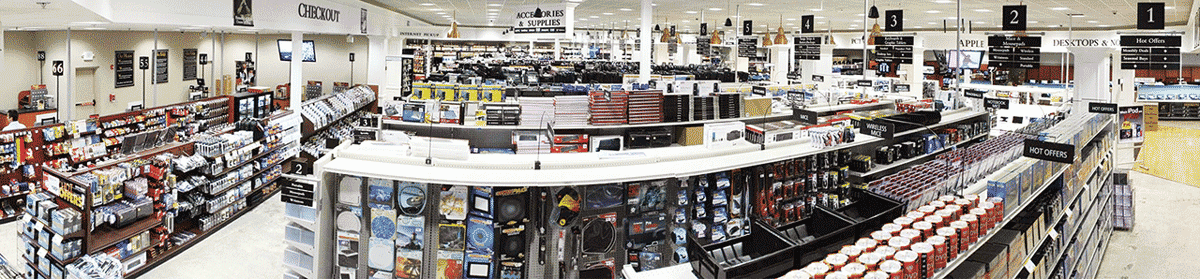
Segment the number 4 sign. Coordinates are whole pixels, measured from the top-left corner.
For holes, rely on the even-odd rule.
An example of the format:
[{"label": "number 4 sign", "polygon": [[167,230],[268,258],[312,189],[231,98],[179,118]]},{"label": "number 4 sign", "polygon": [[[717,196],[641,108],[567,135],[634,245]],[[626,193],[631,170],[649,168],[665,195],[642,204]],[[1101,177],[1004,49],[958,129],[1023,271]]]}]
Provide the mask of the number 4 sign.
[{"label": "number 4 sign", "polygon": [[1145,2],[1140,2],[1138,5],[1137,29],[1142,30],[1160,30],[1165,29],[1165,18],[1164,14],[1165,10],[1165,3],[1159,2],[1155,3]]},{"label": "number 4 sign", "polygon": [[1025,31],[1027,28],[1027,21],[1026,5],[1007,5],[1003,6],[1002,21],[1002,30],[1007,31]]},{"label": "number 4 sign", "polygon": [[802,20],[801,33],[814,33],[814,15],[804,15],[803,17],[802,15]]},{"label": "number 4 sign", "polygon": [[893,32],[899,32],[903,31],[903,10],[889,10],[885,12],[885,26],[884,31]]}]

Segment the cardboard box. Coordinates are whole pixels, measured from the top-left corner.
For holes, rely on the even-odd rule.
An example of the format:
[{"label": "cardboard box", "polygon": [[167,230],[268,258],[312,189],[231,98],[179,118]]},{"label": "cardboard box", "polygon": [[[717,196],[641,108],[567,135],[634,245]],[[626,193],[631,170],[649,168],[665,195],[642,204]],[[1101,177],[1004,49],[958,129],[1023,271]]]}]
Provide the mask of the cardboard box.
[{"label": "cardboard box", "polygon": [[677,137],[677,143],[686,146],[699,145],[704,143],[704,126],[693,126],[691,127],[684,127],[678,128]]},{"label": "cardboard box", "polygon": [[743,99],[743,110],[744,112],[743,117],[753,117],[766,116],[771,114],[772,110],[771,104],[772,104],[770,97],[750,97]]}]

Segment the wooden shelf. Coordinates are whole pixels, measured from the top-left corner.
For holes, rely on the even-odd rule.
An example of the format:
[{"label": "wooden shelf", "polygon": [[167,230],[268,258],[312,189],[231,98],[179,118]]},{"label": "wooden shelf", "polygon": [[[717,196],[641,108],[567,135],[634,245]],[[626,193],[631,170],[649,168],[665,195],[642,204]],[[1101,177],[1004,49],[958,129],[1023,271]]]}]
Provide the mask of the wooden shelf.
[{"label": "wooden shelf", "polygon": [[87,248],[88,254],[94,253],[102,250],[114,244],[146,231],[163,223],[151,215],[122,228],[97,228],[92,230],[91,236],[87,241]]}]

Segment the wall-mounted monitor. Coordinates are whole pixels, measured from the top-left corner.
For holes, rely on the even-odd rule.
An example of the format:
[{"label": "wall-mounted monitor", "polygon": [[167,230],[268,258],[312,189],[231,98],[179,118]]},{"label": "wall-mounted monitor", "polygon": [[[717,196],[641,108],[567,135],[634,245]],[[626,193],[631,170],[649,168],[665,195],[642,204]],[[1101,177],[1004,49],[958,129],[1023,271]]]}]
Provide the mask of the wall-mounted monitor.
[{"label": "wall-mounted monitor", "polygon": [[949,67],[953,68],[976,69],[980,68],[983,56],[983,51],[962,51],[960,56],[957,51],[949,50],[947,56]]},{"label": "wall-mounted monitor", "polygon": [[[314,41],[310,40],[302,40],[301,53],[303,62],[316,62],[315,45]],[[280,59],[282,61],[291,61],[293,54],[293,45],[290,40],[280,39],[277,42]]]}]

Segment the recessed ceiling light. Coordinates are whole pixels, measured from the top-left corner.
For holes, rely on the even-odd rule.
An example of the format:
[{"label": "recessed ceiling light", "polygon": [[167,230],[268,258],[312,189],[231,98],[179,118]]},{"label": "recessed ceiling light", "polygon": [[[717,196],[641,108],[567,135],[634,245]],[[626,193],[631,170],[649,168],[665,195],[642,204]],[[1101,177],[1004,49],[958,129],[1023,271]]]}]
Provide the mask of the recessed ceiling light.
[{"label": "recessed ceiling light", "polygon": [[850,27],[859,27],[859,25],[857,24],[854,24],[850,25]]},{"label": "recessed ceiling light", "polygon": [[991,12],[993,11],[989,9],[976,9],[973,11],[978,12],[984,13]]},{"label": "recessed ceiling light", "polygon": [[575,3],[583,2],[583,0],[568,0],[568,2],[577,2]]},{"label": "recessed ceiling light", "polygon": [[442,15],[448,14],[445,12],[438,12],[435,14]]},{"label": "recessed ceiling light", "polygon": [[614,15],[614,13],[608,12],[606,12],[601,14],[605,15]]},{"label": "recessed ceiling light", "polygon": [[941,11],[937,10],[929,10],[925,12],[928,13],[932,13],[930,14],[937,13],[941,13]]},{"label": "recessed ceiling light", "polygon": [[857,22],[859,22],[860,23],[864,21],[861,19],[856,19],[852,21]]},{"label": "recessed ceiling light", "polygon": [[499,9],[488,9],[488,11],[491,11],[496,12],[501,10]]},{"label": "recessed ceiling light", "polygon": [[793,23],[787,23],[784,25],[791,26],[796,25]]},{"label": "recessed ceiling light", "polygon": [[749,3],[746,5],[753,6],[761,6],[765,5],[761,3],[756,3],[757,2],[753,3]]},{"label": "recessed ceiling light", "polygon": [[1168,10],[1172,9],[1175,9],[1175,7],[1173,6],[1167,6],[1163,8]]},{"label": "recessed ceiling light", "polygon": [[978,21],[974,22],[974,24],[986,24],[986,22],[982,21]]},{"label": "recessed ceiling light", "polygon": [[498,15],[498,13],[492,12],[488,13],[489,17],[490,16]]},{"label": "recessed ceiling light", "polygon": [[[655,3],[650,4],[653,6],[657,6],[657,4]],[[582,2],[582,0],[578,0],[581,2]]]},{"label": "recessed ceiling light", "polygon": [[1103,25],[1096,25],[1099,27],[1111,27],[1111,25],[1107,25],[1101,24]]},{"label": "recessed ceiling light", "polygon": [[1071,8],[1063,7],[1052,7],[1054,8],[1050,8],[1050,10],[1061,11],[1065,10],[1069,10]]},{"label": "recessed ceiling light", "polygon": [[823,21],[821,22],[815,22],[818,24],[824,24],[828,23]]},{"label": "recessed ceiling light", "polygon": [[488,4],[488,6],[495,7],[501,7],[504,5],[500,3],[490,3],[492,4]]},{"label": "recessed ceiling light", "polygon": [[797,19],[793,18],[788,18],[785,20],[790,21],[794,21]]},{"label": "recessed ceiling light", "polygon": [[860,14],[857,14],[855,15],[860,17],[865,15],[862,13],[858,13]]},{"label": "recessed ceiling light", "polygon": [[816,16],[813,18],[818,19],[824,19],[827,17],[821,16]]},{"label": "recessed ceiling light", "polygon": [[418,5],[425,6],[433,6],[436,4],[432,3],[422,3]]},{"label": "recessed ceiling light", "polygon": [[598,16],[597,16],[589,16],[589,18],[594,18],[592,19],[599,18]]},{"label": "recessed ceiling light", "polygon": [[699,12],[695,11],[687,11],[684,13],[691,14],[696,14]]},{"label": "recessed ceiling light", "polygon": [[954,1],[948,0],[936,0],[938,1],[934,1],[934,3],[943,4],[947,4],[954,3]]},{"label": "recessed ceiling light", "polygon": [[763,24],[764,25],[760,25],[760,27],[767,27],[767,25]]},{"label": "recessed ceiling light", "polygon": [[720,11],[723,9],[719,8],[717,8],[713,7],[715,8],[710,8],[707,10],[714,11]]},{"label": "recessed ceiling light", "polygon": [[687,20],[681,20],[682,23],[688,23],[691,21]]}]

